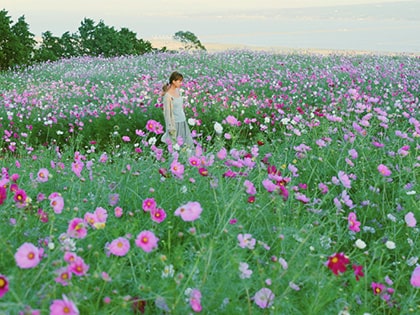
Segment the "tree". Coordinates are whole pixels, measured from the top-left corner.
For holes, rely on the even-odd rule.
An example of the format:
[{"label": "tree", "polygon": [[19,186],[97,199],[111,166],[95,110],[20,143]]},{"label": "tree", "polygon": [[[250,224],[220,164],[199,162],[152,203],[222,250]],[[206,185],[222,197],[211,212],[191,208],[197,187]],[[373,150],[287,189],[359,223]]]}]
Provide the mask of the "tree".
[{"label": "tree", "polygon": [[12,26],[12,21],[7,11],[3,9],[0,13],[0,70],[5,70],[17,65],[28,64],[31,59],[33,50],[35,43],[34,36],[31,32],[30,34],[28,25],[25,21],[24,16],[20,17],[15,25]]},{"label": "tree", "polygon": [[26,22],[24,16],[19,17],[17,22],[13,25],[11,29],[13,33],[17,38],[18,44],[18,50],[14,52],[16,57],[15,60],[16,64],[22,65],[26,65],[31,63],[32,58],[34,49],[36,42],[34,38],[34,34],[29,31],[29,26]]},{"label": "tree", "polygon": [[196,36],[196,35],[189,31],[177,31],[173,37],[174,39],[179,41],[184,44],[184,49],[189,50],[193,49],[206,50],[206,48],[202,45],[200,41]]}]

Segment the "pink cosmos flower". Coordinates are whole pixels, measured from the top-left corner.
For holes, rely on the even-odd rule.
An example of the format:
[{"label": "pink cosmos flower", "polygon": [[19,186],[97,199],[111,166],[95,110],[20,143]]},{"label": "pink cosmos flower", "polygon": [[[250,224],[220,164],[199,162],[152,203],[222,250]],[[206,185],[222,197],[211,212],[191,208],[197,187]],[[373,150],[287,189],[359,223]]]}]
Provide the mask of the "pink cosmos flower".
[{"label": "pink cosmos flower", "polygon": [[25,243],[19,247],[14,257],[17,264],[20,268],[24,269],[33,268],[37,266],[39,264],[41,257],[42,252],[36,247],[31,243]]},{"label": "pink cosmos flower", "polygon": [[348,216],[348,226],[351,231],[356,232],[360,232],[360,224],[361,224],[357,219],[356,213],[352,212],[350,212]]},{"label": "pink cosmos flower", "polygon": [[247,263],[241,262],[239,264],[240,277],[241,279],[245,279],[250,278],[253,272],[253,271],[249,269],[248,270],[249,266]]},{"label": "pink cosmos flower", "polygon": [[197,289],[192,289],[190,295],[190,305],[191,307],[194,312],[200,312],[202,311],[201,300],[201,296],[202,298],[201,292]]},{"label": "pink cosmos flower", "polygon": [[408,227],[415,227],[417,222],[415,217],[413,213],[411,212],[410,212],[405,215],[405,221]]},{"label": "pink cosmos flower", "polygon": [[346,173],[342,171],[339,171],[338,173],[338,177],[340,181],[345,188],[351,189],[351,181]]},{"label": "pink cosmos flower", "polygon": [[193,156],[189,158],[188,161],[191,166],[195,167],[199,167],[201,163],[201,161],[198,157],[194,156]]},{"label": "pink cosmos flower", "polygon": [[157,208],[155,209],[150,211],[151,217],[151,219],[155,222],[160,223],[164,221],[166,217],[166,212],[161,208]]},{"label": "pink cosmos flower", "polygon": [[71,280],[72,274],[68,267],[63,267],[54,272],[58,275],[57,276],[55,279],[56,282],[62,284],[63,286],[67,286],[68,285],[70,280]]},{"label": "pink cosmos flower", "polygon": [[123,237],[119,237],[111,242],[108,246],[108,249],[110,253],[116,256],[125,256],[128,252],[130,248],[130,243],[127,239]]},{"label": "pink cosmos flower", "polygon": [[184,205],[183,205],[176,209],[175,213],[175,216],[181,216],[182,220],[187,221],[193,221],[197,220],[200,216],[202,212],[202,208],[199,202],[189,202]]},{"label": "pink cosmos flower", "polygon": [[72,171],[74,172],[77,177],[81,177],[81,173],[83,169],[84,165],[84,163],[80,160],[76,160],[78,161],[73,162],[71,166]]},{"label": "pink cosmos flower", "polygon": [[142,207],[145,212],[149,212],[149,211],[157,209],[156,208],[157,204],[154,198],[147,198],[143,201],[142,206]]},{"label": "pink cosmos flower", "polygon": [[383,175],[384,176],[390,176],[392,173],[386,165],[382,164],[380,164],[377,169],[378,169],[379,173]]},{"label": "pink cosmos flower", "polygon": [[83,219],[79,218],[73,218],[69,223],[68,229],[67,230],[67,234],[71,237],[75,238],[79,238],[81,239],[86,237],[87,235],[87,230],[86,225]]},{"label": "pink cosmos flower", "polygon": [[242,248],[254,249],[256,243],[256,239],[251,237],[253,236],[252,235],[248,233],[244,234],[238,234],[237,238],[239,242],[240,243],[238,245]]},{"label": "pink cosmos flower", "polygon": [[4,296],[9,290],[9,283],[7,277],[1,274],[0,275],[0,298]]},{"label": "pink cosmos flower", "polygon": [[184,169],[184,165],[180,163],[176,160],[175,160],[171,163],[170,168],[170,169],[173,175],[177,177],[182,179],[183,177]]},{"label": "pink cosmos flower", "polygon": [[146,129],[150,132],[152,132],[156,134],[162,134],[163,132],[163,126],[158,122],[154,120],[149,120],[146,124]]},{"label": "pink cosmos flower", "polygon": [[104,163],[106,163],[108,159],[107,153],[103,153],[100,157],[99,162]]},{"label": "pink cosmos flower", "polygon": [[417,266],[414,270],[411,276],[410,280],[410,284],[415,287],[420,287],[420,266]]},{"label": "pink cosmos flower", "polygon": [[275,296],[273,292],[270,289],[266,288],[262,288],[257,292],[253,298],[256,304],[261,308],[267,308],[271,307],[274,301]]},{"label": "pink cosmos flower", "polygon": [[254,185],[251,181],[247,180],[245,180],[244,185],[246,188],[246,193],[251,195],[255,195],[257,193],[256,190],[255,186]]},{"label": "pink cosmos flower", "polygon": [[68,263],[73,263],[71,262],[75,261],[78,256],[74,253],[70,252],[65,252],[64,257],[64,261]]},{"label": "pink cosmos flower", "polygon": [[105,223],[107,219],[108,215],[106,209],[105,209],[101,207],[97,207],[94,212],[94,214],[96,218],[96,223]]},{"label": "pink cosmos flower", "polygon": [[84,261],[82,257],[78,256],[77,255],[73,261],[72,260],[69,266],[69,270],[74,274],[78,276],[82,276],[86,275],[88,270],[89,270],[89,265],[87,265]]},{"label": "pink cosmos flower", "polygon": [[64,200],[62,196],[58,193],[52,193],[54,194],[49,194],[51,195],[47,198],[50,200],[50,205],[52,206],[53,210],[56,214],[60,214],[62,211],[64,207]]},{"label": "pink cosmos flower", "polygon": [[123,136],[122,139],[122,141],[126,142],[130,142],[130,137],[128,136]]},{"label": "pink cosmos flower", "polygon": [[221,151],[220,149],[216,155],[218,159],[222,160],[226,158],[227,156],[227,152],[226,148],[222,148]]},{"label": "pink cosmos flower", "polygon": [[158,247],[157,246],[159,240],[155,235],[153,232],[146,230],[139,233],[135,241],[135,244],[146,252],[150,252],[154,249]]},{"label": "pink cosmos flower", "polygon": [[123,214],[123,209],[120,207],[115,207],[114,212],[115,217],[120,218]]},{"label": "pink cosmos flower", "polygon": [[79,311],[75,303],[70,300],[63,294],[63,299],[61,300],[54,300],[50,306],[50,315],[79,315]]},{"label": "pink cosmos flower", "polygon": [[38,171],[37,176],[37,180],[40,182],[47,182],[49,177],[49,173],[48,169],[44,168],[42,168]]}]

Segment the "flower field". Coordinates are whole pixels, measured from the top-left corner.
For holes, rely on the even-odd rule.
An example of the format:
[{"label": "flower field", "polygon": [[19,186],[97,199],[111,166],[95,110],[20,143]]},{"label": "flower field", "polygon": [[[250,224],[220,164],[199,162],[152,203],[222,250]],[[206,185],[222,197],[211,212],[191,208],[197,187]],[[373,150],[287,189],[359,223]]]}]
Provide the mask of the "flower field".
[{"label": "flower field", "polygon": [[[280,54],[246,51],[227,51],[218,53],[164,53],[109,59],[88,57],[43,64],[2,74],[0,78],[1,171],[0,180],[0,234],[4,245],[0,255],[0,314],[7,314],[359,314],[414,314],[420,311],[420,251],[418,246],[420,219],[420,58],[411,56]],[[161,88],[175,69],[184,75],[183,92],[186,116],[196,145],[194,150],[185,150],[180,139],[175,144],[161,142],[164,129]]]}]

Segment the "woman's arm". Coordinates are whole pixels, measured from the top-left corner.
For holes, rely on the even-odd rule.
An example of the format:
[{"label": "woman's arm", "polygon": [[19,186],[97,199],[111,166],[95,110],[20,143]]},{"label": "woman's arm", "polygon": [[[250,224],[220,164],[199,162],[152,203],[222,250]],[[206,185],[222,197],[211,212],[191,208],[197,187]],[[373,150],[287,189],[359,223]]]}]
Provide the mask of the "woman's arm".
[{"label": "woman's arm", "polygon": [[164,112],[164,116],[166,129],[171,135],[175,134],[176,131],[174,118],[173,113],[173,106],[171,97],[167,94],[163,97],[163,101],[164,107],[163,105]]}]

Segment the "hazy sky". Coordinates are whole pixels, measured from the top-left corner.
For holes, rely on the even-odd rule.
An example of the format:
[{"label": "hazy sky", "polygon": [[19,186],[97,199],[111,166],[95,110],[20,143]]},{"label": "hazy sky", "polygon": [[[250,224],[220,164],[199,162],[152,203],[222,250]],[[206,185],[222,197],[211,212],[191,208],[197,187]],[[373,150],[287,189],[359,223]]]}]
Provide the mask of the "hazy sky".
[{"label": "hazy sky", "polygon": [[[351,42],[358,38],[359,44],[372,44],[372,39],[377,38],[379,47],[388,37],[401,50],[406,49],[412,51],[420,51],[420,44],[416,38],[420,32],[420,19],[415,10],[420,7],[420,0],[212,0],[208,1],[192,0],[74,0],[70,1],[56,0],[1,0],[0,9],[6,9],[14,22],[23,14],[32,32],[39,38],[42,32],[49,31],[59,37],[65,32],[75,33],[85,17],[90,18],[97,22],[103,20],[105,24],[117,28],[126,27],[137,33],[138,37],[146,39],[157,36],[171,36],[179,30],[187,30],[193,32],[205,43],[206,41],[266,46],[274,45],[311,47],[319,43],[320,48],[349,49]],[[371,38],[364,40],[359,37],[370,34]]]}]

